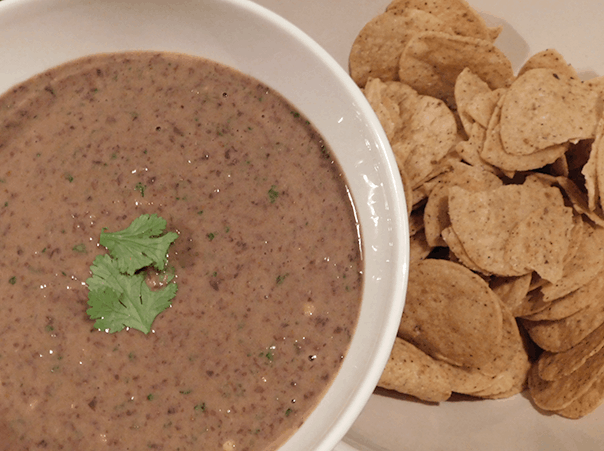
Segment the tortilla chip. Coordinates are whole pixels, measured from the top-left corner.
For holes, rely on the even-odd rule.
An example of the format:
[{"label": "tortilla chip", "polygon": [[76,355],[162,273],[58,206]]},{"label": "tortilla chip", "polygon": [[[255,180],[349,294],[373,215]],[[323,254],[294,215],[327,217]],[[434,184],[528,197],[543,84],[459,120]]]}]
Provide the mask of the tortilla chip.
[{"label": "tortilla chip", "polygon": [[364,94],[378,118],[385,132],[388,139],[391,140],[396,130],[401,127],[401,123],[402,119],[398,102],[393,99],[394,95],[389,92],[388,85],[379,79],[369,79],[363,91]]},{"label": "tortilla chip", "polygon": [[[600,227],[604,227],[604,213],[598,204],[595,210],[590,210],[588,202],[587,195],[579,189],[579,188],[573,181],[566,177],[554,177],[554,183],[556,184],[563,190],[566,197],[568,197],[572,205],[576,212],[586,215],[590,220]],[[546,178],[547,174],[538,174],[541,178]]]},{"label": "tortilla chip", "polygon": [[478,273],[484,273],[484,270],[475,263],[469,256],[452,227],[447,227],[441,231],[441,235],[446,245],[450,251],[449,260],[459,263],[471,270]]},{"label": "tortilla chip", "polygon": [[426,231],[422,230],[417,232],[417,233],[410,237],[410,264],[420,261],[426,258],[430,253],[432,249],[432,245],[431,247],[426,240],[425,236],[425,232]]},{"label": "tortilla chip", "polygon": [[459,186],[470,191],[483,191],[501,186],[503,183],[497,176],[490,172],[460,162],[452,165],[452,169],[438,186],[433,189],[424,208],[424,222],[426,229],[426,238],[429,244],[434,247],[439,246],[447,246],[441,235],[442,230],[450,226],[450,221],[448,215],[448,190],[450,186]]},{"label": "tortilla chip", "polygon": [[501,141],[506,152],[515,155],[529,155],[547,148],[577,140],[593,138],[599,117],[598,96],[586,87],[580,80],[561,77],[552,69],[532,69],[516,79],[507,92],[501,110]]},{"label": "tortilla chip", "polygon": [[526,384],[518,384],[510,388],[505,391],[499,392],[492,392],[492,390],[486,390],[470,395],[486,399],[502,399],[509,398],[523,392],[526,388]]},{"label": "tortilla chip", "polygon": [[425,233],[427,243],[432,247],[443,246],[447,246],[441,235],[442,230],[450,226],[450,221],[448,215],[448,187],[441,184],[432,190],[424,209],[424,223],[426,228]]},{"label": "tortilla chip", "polygon": [[412,189],[413,209],[415,209],[424,204],[427,199],[432,191],[441,181],[445,177],[447,177],[447,174],[451,167],[439,173],[434,177],[428,180],[424,181],[421,185],[416,188]]},{"label": "tortilla chip", "polygon": [[[411,118],[411,113],[412,105],[418,104],[420,97],[412,88],[402,83],[396,82],[384,82],[379,79],[369,79],[363,91],[372,108],[375,112],[384,130],[389,141],[393,141],[403,127],[403,124],[409,122]],[[411,214],[414,202],[413,197],[412,181],[401,162],[398,166],[403,183],[408,214]],[[401,105],[405,106],[401,112]]]},{"label": "tortilla chip", "polygon": [[488,40],[492,41],[493,42],[498,38],[503,30],[504,27],[501,25],[497,26],[489,26],[488,29],[489,36]]},{"label": "tortilla chip", "polygon": [[510,62],[501,51],[488,41],[469,37],[456,36],[436,31],[431,31],[418,34],[409,41],[400,58],[399,67],[399,79],[408,84],[422,94],[433,96],[443,100],[451,107],[455,106],[454,91],[455,82],[458,76],[466,67],[488,84],[491,89],[495,89],[509,86],[513,78],[513,70]]},{"label": "tortilla chip", "polygon": [[427,12],[415,9],[409,9],[400,14],[396,14],[392,12],[386,12],[375,17],[364,26],[355,39],[349,57],[349,68],[351,76],[358,86],[363,87],[369,78],[379,78],[385,81],[398,80],[398,64],[399,58],[410,39],[418,33],[431,30],[442,31],[450,31],[450,29],[442,20]]},{"label": "tortilla chip", "polygon": [[570,246],[567,253],[565,257],[565,266],[570,262],[576,257],[582,243],[587,232],[587,228],[586,223],[583,216],[578,214],[574,211],[573,218],[574,225],[571,232]]},{"label": "tortilla chip", "polygon": [[452,150],[459,139],[457,133],[457,125],[453,114],[442,101],[428,96],[420,96],[408,121],[398,130],[393,138],[392,145],[398,164],[402,165],[410,180],[412,188],[416,188],[421,183],[437,171],[444,157]]},{"label": "tortilla chip", "polygon": [[526,319],[531,319],[533,315],[538,313],[546,309],[551,306],[551,302],[545,302],[543,299],[543,295],[539,288],[541,287],[534,288],[530,287],[528,295],[516,305],[513,310],[513,315],[516,317],[520,317]]},{"label": "tortilla chip", "polygon": [[544,380],[551,381],[556,380],[569,375],[582,366],[588,359],[601,350],[604,346],[604,324],[595,330],[578,344],[566,351],[558,353],[544,352],[540,357],[537,363],[540,378]]},{"label": "tortilla chip", "polygon": [[594,411],[597,407],[601,405],[604,400],[604,377],[600,376],[585,393],[573,401],[573,402],[563,409],[556,411],[557,414],[564,417],[572,419],[578,419]]},{"label": "tortilla chip", "polygon": [[604,271],[600,271],[597,276],[586,284],[568,294],[567,295],[549,302],[543,300],[543,296],[541,296],[541,304],[544,308],[536,310],[537,306],[533,307],[535,312],[529,314],[525,311],[522,315],[523,318],[531,321],[552,320],[558,320],[570,316],[594,303],[599,298],[604,296]]},{"label": "tortilla chip", "polygon": [[403,126],[404,122],[409,120],[419,99],[417,92],[407,85],[399,82],[385,82],[377,78],[369,78],[363,90],[363,92],[379,119],[381,124],[384,129],[389,140],[392,141]]},{"label": "tortilla chip", "polygon": [[490,289],[485,281],[464,266],[443,260],[426,259],[410,267],[408,289],[405,308],[399,329],[399,336],[412,343],[432,357],[460,366],[479,367],[492,359],[491,351],[501,344],[502,334],[502,317],[501,308],[498,298]]},{"label": "tortilla chip", "polygon": [[478,93],[466,107],[468,116],[469,116],[486,129],[487,128],[499,100],[507,90],[503,88],[483,93]]},{"label": "tortilla chip", "polygon": [[604,76],[598,76],[600,77],[595,77],[586,81],[585,84],[588,88],[598,96],[600,109],[603,110],[604,108]]},{"label": "tortilla chip", "polygon": [[533,69],[550,69],[560,77],[573,78],[579,80],[579,76],[576,70],[571,65],[567,63],[563,56],[556,49],[547,49],[531,56],[524,64],[519,71],[517,77],[521,76],[525,73]]},{"label": "tortilla chip", "polygon": [[564,260],[570,245],[571,231],[574,225],[572,210],[562,204],[538,207],[517,223],[510,232],[504,252],[509,264],[517,270],[529,272],[532,270],[536,272],[544,279],[553,283],[560,281],[563,275]]},{"label": "tortilla chip", "polygon": [[604,76],[599,76],[590,79],[585,82],[587,86],[595,92],[601,97],[604,97]]},{"label": "tortilla chip", "polygon": [[380,387],[411,395],[425,401],[434,402],[446,401],[451,395],[451,388],[447,374],[441,367],[438,362],[411,344],[397,337],[389,359],[377,385]]},{"label": "tortilla chip", "polygon": [[601,350],[591,357],[579,368],[571,374],[552,381],[543,380],[539,375],[538,366],[534,365],[530,371],[528,380],[530,393],[536,405],[545,410],[561,410],[568,406],[575,400],[588,391],[592,384],[604,374],[604,350]]},{"label": "tortilla chip", "polygon": [[529,155],[512,155],[505,150],[501,136],[501,109],[508,94],[503,93],[498,101],[488,126],[486,133],[485,141],[480,154],[481,158],[490,164],[504,171],[511,179],[516,171],[527,171],[541,168],[546,165],[554,162],[563,155],[564,155],[568,148],[568,144],[555,145],[535,152]]},{"label": "tortilla chip", "polygon": [[442,160],[440,160],[437,164],[433,164],[433,168],[431,172],[419,184],[424,185],[427,183],[431,183],[434,179],[442,174],[445,174],[449,172],[454,164],[461,162],[461,158],[459,154],[457,154],[455,150],[456,146],[460,139],[459,135],[457,135],[455,143],[448,152]]},{"label": "tortilla chip", "polygon": [[490,164],[483,159],[480,154],[481,154],[486,136],[486,129],[476,122],[472,126],[468,140],[464,141],[461,141],[456,145],[455,150],[460,156],[462,160],[471,165],[496,174],[500,174],[502,172]]},{"label": "tortilla chip", "polygon": [[450,364],[450,363],[439,361],[439,363],[443,369],[448,374],[448,378],[453,392],[463,394],[468,394],[489,388],[496,376],[492,375],[488,375],[475,368],[462,367]]},{"label": "tortilla chip", "polygon": [[[487,83],[480,79],[477,75],[473,74],[469,68],[464,68],[455,81],[454,90],[454,95],[457,108],[457,112],[463,125],[464,129],[469,136],[472,130],[472,126],[477,120],[469,110],[470,106],[475,101],[476,97],[482,94],[489,94],[493,92],[489,87]],[[492,114],[495,104],[493,104],[489,116]],[[485,129],[487,124],[481,124]]]},{"label": "tortilla chip", "polygon": [[584,235],[573,258],[565,263],[563,270],[563,276],[558,282],[545,284],[541,289],[543,294],[543,298],[546,302],[563,297],[585,285],[595,278],[600,272],[604,264],[604,228],[596,226],[585,221],[582,225],[584,231]]},{"label": "tortilla chip", "polygon": [[[549,249],[555,257],[546,263],[541,256],[527,255],[519,246],[515,245],[517,227],[523,230],[522,221],[537,210],[543,217],[563,215],[563,227],[572,228],[572,209],[564,207],[562,195],[557,188],[525,182],[523,185],[509,185],[483,192],[470,192],[458,187],[450,187],[449,192],[449,215],[453,229],[459,238],[470,259],[476,263],[485,273],[506,276],[519,276],[529,273],[534,268],[542,277],[551,275],[549,270],[559,266],[569,245]],[[568,232],[560,233],[555,228],[543,229],[539,235],[546,240],[550,237],[570,236]],[[551,224],[557,224],[558,219],[552,219]],[[535,264],[538,260],[543,264]]]},{"label": "tortilla chip", "polygon": [[490,280],[489,284],[492,290],[497,294],[504,306],[514,313],[515,309],[521,304],[528,294],[532,277],[532,273],[529,273],[522,276],[514,277],[495,277]]},{"label": "tortilla chip", "polygon": [[495,376],[487,387],[469,394],[477,397],[499,399],[505,397],[509,397],[521,392],[525,388],[529,370],[531,367],[531,363],[515,319],[507,308],[502,307],[503,329],[502,341],[499,347],[493,350],[493,359],[482,367],[480,369],[483,373]]},{"label": "tortilla chip", "polygon": [[454,34],[462,36],[469,36],[481,39],[494,41],[500,33],[500,28],[491,28],[487,26],[483,18],[464,0],[393,0],[387,8],[387,11],[399,12],[403,12],[408,9],[416,9],[425,11],[432,14],[442,20],[445,24],[449,26]]},{"label": "tortilla chip", "polygon": [[[587,191],[587,206],[591,211],[595,211],[600,201],[600,189],[604,189],[604,181],[601,181],[602,186],[599,185],[597,174],[597,154],[601,152],[602,145],[600,139],[596,139],[594,143],[593,151],[587,163],[582,168],[581,172],[584,178],[585,188]],[[601,174],[604,178],[604,173]]]},{"label": "tortilla chip", "polygon": [[598,298],[590,305],[569,316],[559,320],[547,321],[539,321],[521,320],[524,327],[527,331],[531,338],[538,346],[547,351],[554,352],[562,352],[567,350],[578,344],[586,337],[604,323],[604,298]]},{"label": "tortilla chip", "polygon": [[405,173],[410,189],[414,189],[439,170],[442,161],[459,140],[457,133],[457,125],[454,115],[442,101],[428,96],[420,96],[411,87],[399,82],[384,82],[378,79],[370,79],[364,90],[365,95],[380,120],[390,142],[399,167]]}]

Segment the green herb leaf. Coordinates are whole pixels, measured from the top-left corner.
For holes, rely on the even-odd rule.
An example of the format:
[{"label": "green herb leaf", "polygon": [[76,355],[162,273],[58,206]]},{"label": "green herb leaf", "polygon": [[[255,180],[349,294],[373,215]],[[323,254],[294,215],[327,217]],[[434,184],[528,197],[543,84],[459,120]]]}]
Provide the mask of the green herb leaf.
[{"label": "green herb leaf", "polygon": [[278,197],[279,197],[279,192],[275,189],[277,188],[276,185],[272,185],[268,191],[268,193],[269,199],[271,203],[275,203]]},{"label": "green herb leaf", "polygon": [[111,233],[102,231],[99,243],[109,250],[110,255],[116,259],[120,271],[132,275],[140,269],[149,266],[153,266],[162,271],[167,261],[167,253],[169,246],[179,237],[175,232],[169,232],[161,236],[166,226],[166,221],[155,214],[151,215],[144,214],[138,217],[124,230]]},{"label": "green herb leaf", "polygon": [[129,227],[122,231],[111,233],[102,232],[99,242],[109,250],[110,255],[100,255],[96,257],[91,267],[92,276],[86,280],[89,290],[88,303],[90,307],[87,312],[91,319],[96,320],[95,327],[113,333],[129,327],[149,334],[154,318],[170,306],[178,286],[170,281],[175,276],[169,272],[164,275],[166,286],[158,290],[151,290],[145,280],[145,272],[136,272],[150,265],[162,271],[166,265],[168,247],[179,236],[172,232],[159,236],[164,232],[166,221],[156,215],[142,215],[131,223]]},{"label": "green herb leaf", "polygon": [[140,182],[138,182],[135,187],[135,190],[139,191],[141,193],[141,197],[145,197],[145,193],[146,185],[144,185]]},{"label": "green herb leaf", "polygon": [[171,305],[171,301],[177,290],[177,284],[171,283],[157,291],[151,290],[146,283],[144,274],[128,275],[120,272],[118,260],[112,258],[108,255],[99,255],[95,259],[91,268],[93,276],[86,281],[89,288],[88,304],[90,307],[87,312],[91,319],[96,319],[95,327],[112,333],[120,331],[125,327],[133,328],[146,333],[150,332],[152,323],[157,316]]}]

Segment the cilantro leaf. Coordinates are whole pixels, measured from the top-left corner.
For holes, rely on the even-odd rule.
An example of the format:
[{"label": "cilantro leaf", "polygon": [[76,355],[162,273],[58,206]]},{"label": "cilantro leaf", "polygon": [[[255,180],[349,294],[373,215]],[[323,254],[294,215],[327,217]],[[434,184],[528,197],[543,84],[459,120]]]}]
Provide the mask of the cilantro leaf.
[{"label": "cilantro leaf", "polygon": [[135,219],[127,228],[121,231],[111,233],[102,231],[99,242],[109,250],[110,255],[116,259],[120,271],[132,275],[143,267],[153,266],[162,271],[167,261],[167,252],[169,247],[177,238],[179,234],[169,232],[161,236],[166,226],[166,220],[154,214],[152,215],[144,214]]},{"label": "cilantro leaf", "polygon": [[109,254],[96,256],[90,269],[93,276],[86,280],[89,289],[87,314],[95,321],[95,327],[112,333],[120,331],[125,327],[133,328],[149,334],[155,317],[169,307],[177,289],[177,285],[171,282],[174,274],[165,274],[165,286],[158,290],[152,290],[145,281],[146,275],[141,269],[152,266],[161,271],[166,266],[168,248],[178,235],[172,231],[161,236],[166,226],[166,220],[155,215],[142,215],[133,221],[127,229],[112,233],[101,232],[99,243],[109,249]]},{"label": "cilantro leaf", "polygon": [[145,275],[141,273],[133,275],[128,275],[120,272],[118,260],[112,258],[108,255],[100,255],[95,258],[91,269],[93,276],[86,281],[89,289],[88,303],[90,307],[87,312],[91,319],[96,319],[95,327],[112,333],[120,331],[125,327],[133,328],[149,334],[154,318],[171,305],[171,299],[176,295],[177,287],[176,283],[170,283],[162,289],[155,291],[151,290],[145,281]]}]

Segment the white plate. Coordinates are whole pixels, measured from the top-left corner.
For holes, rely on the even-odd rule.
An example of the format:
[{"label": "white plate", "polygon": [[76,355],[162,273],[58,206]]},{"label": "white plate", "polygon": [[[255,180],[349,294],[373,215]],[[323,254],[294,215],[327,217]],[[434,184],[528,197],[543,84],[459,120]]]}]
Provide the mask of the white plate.
[{"label": "white plate", "polygon": [[[581,420],[571,420],[538,412],[526,397],[519,395],[507,400],[449,402],[436,406],[374,394],[344,442],[362,451],[435,450],[521,450],[525,451],[548,450],[604,450],[604,406]],[[530,55],[548,48],[555,48],[577,69],[583,79],[604,74],[604,3],[600,0],[469,0],[470,4],[481,13],[489,25],[503,25],[504,29],[496,44],[508,55],[516,71]],[[320,44],[346,69],[350,47],[357,33],[367,21],[385,9],[389,0],[256,0],[299,26]]]}]

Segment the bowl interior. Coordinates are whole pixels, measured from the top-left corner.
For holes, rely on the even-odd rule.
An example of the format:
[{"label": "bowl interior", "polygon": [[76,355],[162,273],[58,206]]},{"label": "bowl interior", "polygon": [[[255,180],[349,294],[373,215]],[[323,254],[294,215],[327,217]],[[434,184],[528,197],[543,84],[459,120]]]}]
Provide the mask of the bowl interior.
[{"label": "bowl interior", "polygon": [[99,3],[80,0],[5,0],[0,3],[0,60],[5,70],[0,71],[0,92],[50,67],[88,54],[128,50],[151,50],[172,51],[202,56],[226,64],[252,76],[280,92],[313,123],[331,146],[346,174],[362,232],[365,281],[360,320],[349,351],[342,368],[323,400],[302,427],[281,449],[285,451],[304,450],[331,450],[343,436],[361,411],[373,390],[389,355],[402,312],[408,272],[408,225],[403,191],[397,168],[386,138],[377,119],[360,91],[336,62],[314,42],[290,23],[253,3],[242,0],[201,0],[182,2],[159,0],[105,0]]}]

